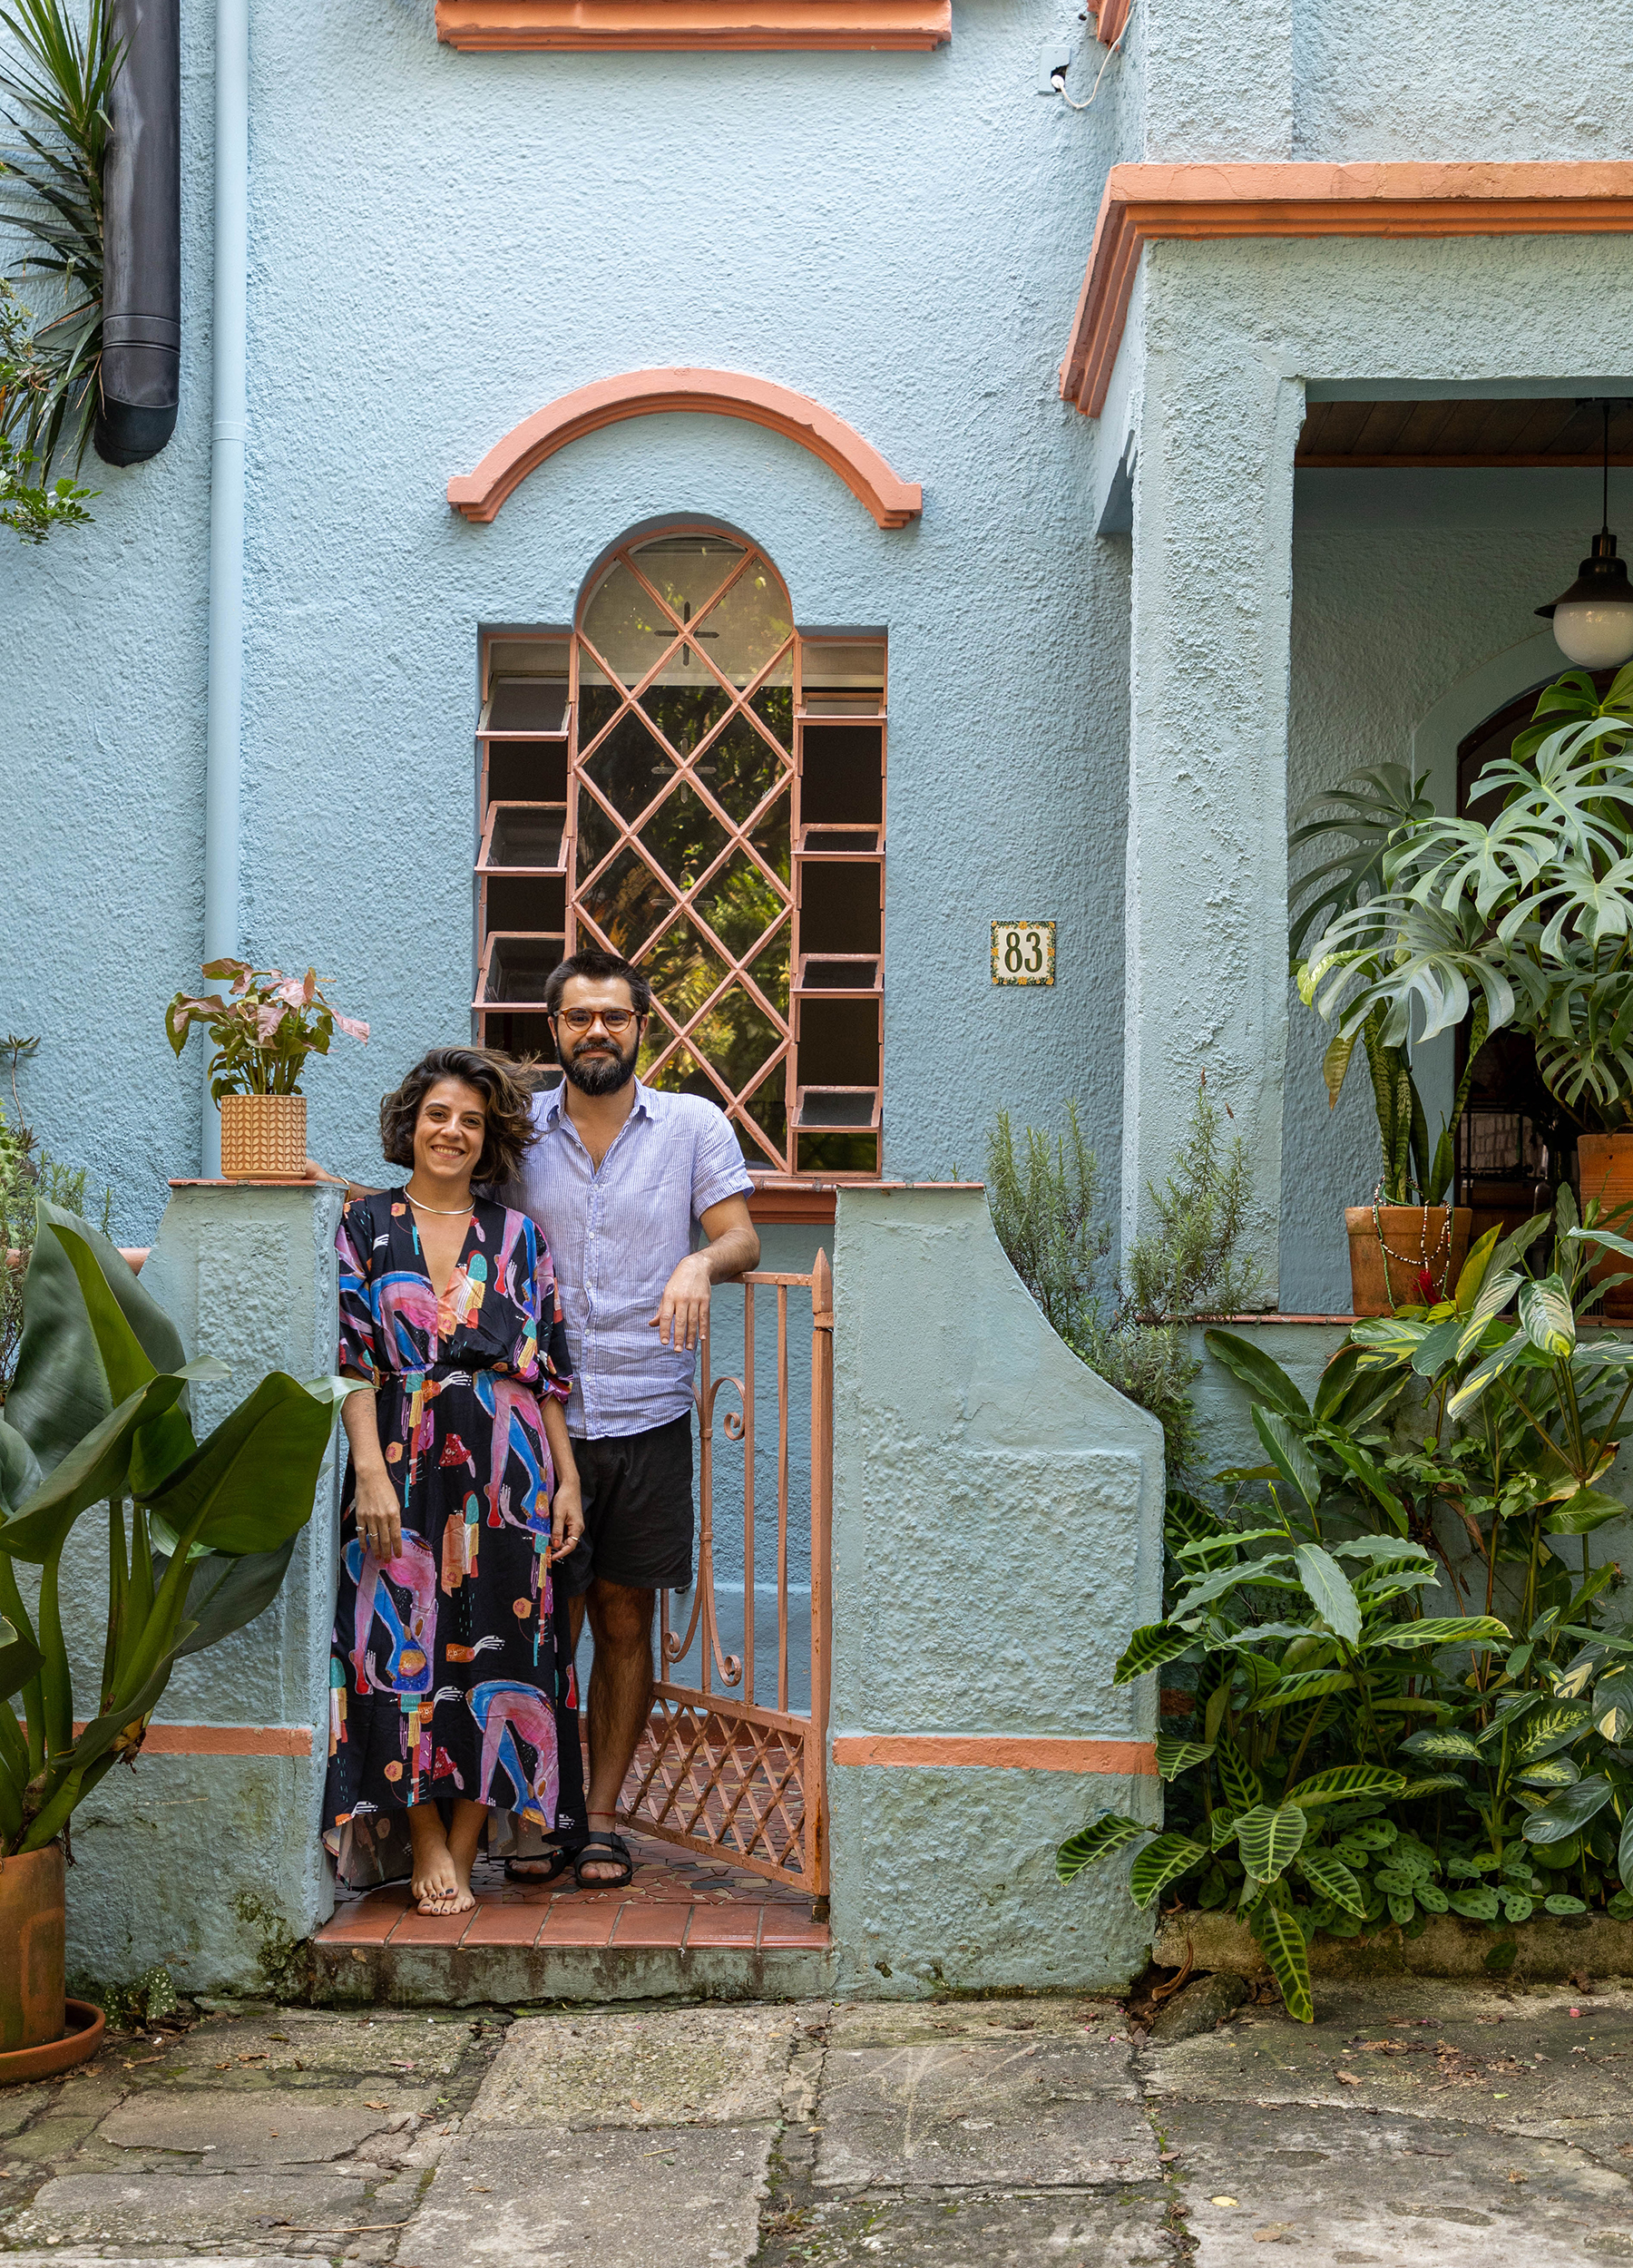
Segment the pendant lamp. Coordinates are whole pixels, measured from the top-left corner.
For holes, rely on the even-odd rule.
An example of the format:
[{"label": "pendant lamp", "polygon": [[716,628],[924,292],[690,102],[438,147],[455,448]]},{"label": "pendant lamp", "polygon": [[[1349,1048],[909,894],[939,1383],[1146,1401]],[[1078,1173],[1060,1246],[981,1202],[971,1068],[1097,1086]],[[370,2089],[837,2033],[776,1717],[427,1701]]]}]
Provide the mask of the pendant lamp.
[{"label": "pendant lamp", "polygon": [[1539,616],[1551,620],[1557,643],[1568,660],[1589,670],[1615,669],[1633,656],[1633,587],[1629,583],[1627,563],[1618,556],[1616,537],[1609,529],[1609,474],[1610,401],[1600,403],[1604,419],[1602,529],[1594,538],[1591,554],[1580,562],[1578,580],[1553,602],[1535,610]]}]

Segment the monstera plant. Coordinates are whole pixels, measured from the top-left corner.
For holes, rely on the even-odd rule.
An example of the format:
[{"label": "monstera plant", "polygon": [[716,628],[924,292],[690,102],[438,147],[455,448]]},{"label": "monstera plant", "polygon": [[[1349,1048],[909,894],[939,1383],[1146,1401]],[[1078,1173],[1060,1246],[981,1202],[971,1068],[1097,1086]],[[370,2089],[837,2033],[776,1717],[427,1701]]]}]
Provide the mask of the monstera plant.
[{"label": "monstera plant", "polygon": [[[244,1627],[274,1598],[312,1501],[345,1382],[269,1374],[200,1443],[188,1414],[189,1386],[230,1374],[211,1357],[189,1361],[177,1331],[115,1248],[84,1221],[43,1202],[24,1290],[24,1321],[15,1377],[0,1422],[0,1856],[40,1852],[64,1835],[75,1807],[118,1760],[134,1761],[176,1662]],[[94,1695],[75,1696],[62,1614],[63,1558],[76,1521],[100,1506],[107,1524],[105,1645]]]}]

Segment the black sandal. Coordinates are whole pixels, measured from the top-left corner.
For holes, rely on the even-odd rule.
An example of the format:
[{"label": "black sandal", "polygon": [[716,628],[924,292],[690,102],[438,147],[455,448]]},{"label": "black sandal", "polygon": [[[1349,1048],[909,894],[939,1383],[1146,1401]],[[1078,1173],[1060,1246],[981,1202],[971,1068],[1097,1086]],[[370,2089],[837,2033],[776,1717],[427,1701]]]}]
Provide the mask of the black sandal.
[{"label": "black sandal", "polygon": [[[580,1890],[609,1890],[624,1886],[632,1881],[634,1862],[627,1843],[616,1831],[592,1831],[586,1835],[572,1855],[575,1879]],[[587,1859],[599,1866],[616,1861],[624,1869],[619,1877],[586,1880],[582,1868]]]},{"label": "black sandal", "polygon": [[[505,1882],[523,1885],[546,1885],[558,1880],[573,1862],[580,1845],[577,1840],[563,1843],[551,1843],[538,1853],[526,1855],[519,1859],[508,1858],[503,1862]],[[542,1872],[525,1871],[534,1868],[543,1868]]]}]

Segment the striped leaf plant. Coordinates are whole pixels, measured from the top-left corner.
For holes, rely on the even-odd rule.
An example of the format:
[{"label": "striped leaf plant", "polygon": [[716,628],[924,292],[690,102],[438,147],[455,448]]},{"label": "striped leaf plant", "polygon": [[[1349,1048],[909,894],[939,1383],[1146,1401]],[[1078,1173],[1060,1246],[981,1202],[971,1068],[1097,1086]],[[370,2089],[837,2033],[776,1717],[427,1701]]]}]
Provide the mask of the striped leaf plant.
[{"label": "striped leaf plant", "polygon": [[[1511,1929],[1540,1914],[1633,1913],[1633,1626],[1606,1616],[1619,1570],[1591,1564],[1589,1537],[1627,1509],[1609,1487],[1633,1374],[1633,1345],[1582,1326],[1593,1261],[1624,1246],[1564,1190],[1554,1216],[1476,1246],[1450,1300],[1356,1324],[1310,1398],[1251,1341],[1210,1331],[1209,1352],[1248,1387],[1263,1464],[1220,1476],[1228,1494],[1213,1507],[1179,1494],[1169,1504],[1164,1619],[1132,1633],[1115,1674],[1121,1684],[1169,1667],[1188,1705],[1186,1730],[1158,1741],[1169,1818],[1162,1831],[1106,1811],[1059,1848],[1061,1879],[1129,1852],[1130,1893],[1144,1907],[1167,1894],[1203,1908],[1232,1907],[1249,1921],[1293,2015],[1310,2019],[1309,1940],[1393,1925],[1414,1933],[1441,1912]],[[1551,1227],[1557,1266],[1540,1276],[1525,1262]]]}]

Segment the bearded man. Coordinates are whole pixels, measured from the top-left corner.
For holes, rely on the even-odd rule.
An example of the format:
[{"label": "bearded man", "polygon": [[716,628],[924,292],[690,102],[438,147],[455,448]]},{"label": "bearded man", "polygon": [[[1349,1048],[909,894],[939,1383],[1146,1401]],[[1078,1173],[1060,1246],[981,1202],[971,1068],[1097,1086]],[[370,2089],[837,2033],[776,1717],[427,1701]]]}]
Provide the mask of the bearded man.
[{"label": "bearded man", "polygon": [[616,1886],[632,1878],[632,1856],[616,1828],[616,1805],[649,1716],[653,1681],[652,1635],[656,1590],[691,1585],[693,1540],[691,1418],[695,1355],[708,1317],[712,1285],[755,1268],[760,1247],[746,1200],[753,1186],[728,1119],[709,1100],[649,1088],[635,1074],[652,997],[649,982],[631,964],[606,952],[582,951],[552,971],[544,993],[563,1080],[533,1100],[536,1136],[506,1200],[546,1227],[574,1362],[567,1422],[582,1485],[584,1535],[556,1573],[572,1602],[574,1647],[587,1610],[595,1646],[588,1700],[591,1766],[588,1836],[572,1848],[544,1843],[536,1864],[510,1862],[513,1877],[548,1882],[572,1862],[581,1886]]}]

